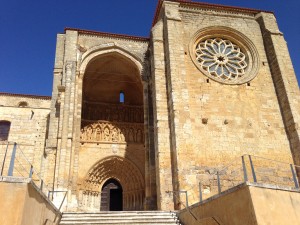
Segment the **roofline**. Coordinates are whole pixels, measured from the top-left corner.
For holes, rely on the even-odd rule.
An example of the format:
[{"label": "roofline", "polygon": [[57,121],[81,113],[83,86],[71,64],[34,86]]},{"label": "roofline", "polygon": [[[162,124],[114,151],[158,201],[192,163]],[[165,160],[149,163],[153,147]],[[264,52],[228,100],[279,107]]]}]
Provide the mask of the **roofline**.
[{"label": "roofline", "polygon": [[245,13],[256,14],[262,12],[270,13],[274,14],[274,12],[272,11],[261,10],[257,9],[242,7],[229,6],[225,5],[208,3],[202,2],[194,2],[190,0],[158,0],[158,2],[155,13],[152,25],[152,27],[155,25],[158,19],[159,13],[162,7],[162,4],[164,1],[175,2],[179,3],[183,5],[199,7],[205,8],[218,9],[225,9],[229,11],[240,12]]},{"label": "roofline", "polygon": [[32,98],[36,99],[51,100],[51,96],[34,95],[24,94],[10,93],[4,92],[0,92],[0,96],[5,96],[20,97]]},{"label": "roofline", "polygon": [[140,41],[147,42],[149,41],[149,38],[147,37],[135,36],[122,34],[110,33],[106,32],[102,32],[90,30],[81,29],[73,28],[66,27],[64,30],[66,32],[67,30],[76,31],[80,34],[85,34],[101,36],[108,37],[120,38],[124,39],[128,39],[136,41]]}]

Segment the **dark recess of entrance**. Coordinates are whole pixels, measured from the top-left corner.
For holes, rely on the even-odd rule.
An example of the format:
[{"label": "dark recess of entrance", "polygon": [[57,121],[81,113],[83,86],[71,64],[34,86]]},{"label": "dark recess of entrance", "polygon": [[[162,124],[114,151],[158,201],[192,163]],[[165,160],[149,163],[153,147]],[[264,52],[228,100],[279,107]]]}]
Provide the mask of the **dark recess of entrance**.
[{"label": "dark recess of entrance", "polygon": [[108,179],[104,184],[101,193],[101,203],[100,210],[103,211],[122,211],[123,209],[123,196],[122,192],[123,192],[121,184],[115,179]]}]

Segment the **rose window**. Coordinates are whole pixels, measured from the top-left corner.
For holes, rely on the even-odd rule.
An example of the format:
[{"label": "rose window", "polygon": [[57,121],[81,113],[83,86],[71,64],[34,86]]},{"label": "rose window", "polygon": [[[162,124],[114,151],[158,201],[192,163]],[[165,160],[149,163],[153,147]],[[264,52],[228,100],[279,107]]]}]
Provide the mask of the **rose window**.
[{"label": "rose window", "polygon": [[245,71],[248,65],[246,55],[242,51],[240,47],[234,44],[230,41],[225,39],[217,38],[211,38],[200,42],[196,45],[195,54],[197,63],[199,63],[201,68],[207,73],[207,75],[215,79],[223,81],[227,81],[231,83],[237,83],[245,75]]}]

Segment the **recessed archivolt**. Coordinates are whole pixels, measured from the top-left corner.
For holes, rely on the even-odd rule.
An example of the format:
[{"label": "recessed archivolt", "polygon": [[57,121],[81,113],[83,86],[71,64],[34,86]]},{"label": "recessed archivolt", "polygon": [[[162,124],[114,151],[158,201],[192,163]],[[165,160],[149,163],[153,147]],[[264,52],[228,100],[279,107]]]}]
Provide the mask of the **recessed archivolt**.
[{"label": "recessed archivolt", "polygon": [[114,43],[109,43],[105,44],[99,45],[93,47],[86,52],[82,55],[82,60],[80,66],[80,73],[83,75],[89,63],[93,61],[96,58],[102,55],[112,53],[117,53],[133,62],[139,70],[139,74],[142,74],[142,59],[141,59],[135,55],[121,47]]},{"label": "recessed archivolt", "polygon": [[127,159],[115,156],[111,156],[102,160],[92,167],[86,176],[84,183],[81,189],[84,193],[89,193],[100,192],[104,183],[109,179],[113,178],[119,181],[122,186],[124,193],[129,192],[140,191],[144,189],[144,180],[141,173],[135,165]]}]

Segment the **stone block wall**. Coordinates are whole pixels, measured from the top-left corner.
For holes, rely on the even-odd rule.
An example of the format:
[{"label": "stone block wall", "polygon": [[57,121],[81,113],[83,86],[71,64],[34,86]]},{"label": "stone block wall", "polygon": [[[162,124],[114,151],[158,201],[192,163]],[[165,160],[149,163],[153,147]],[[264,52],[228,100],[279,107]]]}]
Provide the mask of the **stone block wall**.
[{"label": "stone block wall", "polygon": [[[8,121],[11,123],[8,136],[8,140],[0,142],[1,151],[0,156],[1,166],[6,146],[9,141],[8,156],[10,156],[13,148],[13,142],[17,142],[17,151],[16,155],[18,160],[22,160],[25,168],[22,168],[18,175],[21,176],[29,175],[30,164],[26,162],[25,158],[33,165],[36,172],[45,179],[44,174],[46,165],[46,161],[44,157],[45,141],[47,137],[48,118],[50,111],[50,97],[40,96],[34,96],[10,94],[0,94],[0,120]],[[7,157],[5,166],[8,167],[9,157]]]},{"label": "stone block wall", "polygon": [[[293,158],[294,152],[300,152],[291,143],[298,147],[297,131],[287,132],[285,115],[294,112],[294,120],[290,121],[288,126],[291,127],[293,122],[297,124],[299,108],[295,99],[299,99],[299,92],[290,60],[286,62],[287,68],[281,76],[293,80],[291,90],[286,82],[286,90],[291,101],[280,104],[282,94],[278,94],[278,89],[274,81],[274,75],[273,62],[269,60],[269,55],[276,54],[266,50],[263,31],[257,15],[258,11],[248,11],[230,10],[214,7],[204,7],[170,1],[165,1],[163,5],[153,31],[163,24],[163,51],[159,54],[166,54],[163,69],[167,81],[159,80],[164,82],[167,92],[168,114],[164,114],[169,121],[170,130],[158,130],[157,136],[169,135],[170,144],[169,153],[172,158],[170,166],[172,170],[172,191],[189,190],[192,202],[199,199],[198,184],[200,180],[206,188],[204,195],[208,196],[216,190],[216,175],[211,172],[235,161],[243,154],[251,154],[290,163],[296,162],[297,156]],[[242,84],[225,84],[215,81],[204,74],[195,64],[192,59],[194,55],[191,49],[194,45],[199,31],[212,29],[211,37],[223,37],[230,34],[230,30],[237,33],[242,37],[241,42],[249,40],[256,50],[255,57],[258,58],[256,67],[257,73],[253,79]],[[278,44],[274,44],[277,54],[288,56],[287,48]],[[163,142],[157,139],[157,151],[160,152],[163,148],[159,147]],[[169,189],[168,184],[160,184],[160,190]],[[155,101],[157,109],[166,102]],[[286,111],[282,109],[281,104],[285,104]],[[159,72],[153,75],[158,78]],[[157,60],[153,54],[153,62]],[[161,205],[162,209],[169,206]],[[288,109],[288,103],[292,110]],[[157,45],[154,40],[153,46]],[[292,130],[296,128],[288,128]]]},{"label": "stone block wall", "polygon": [[[57,162],[55,170],[55,188],[62,190],[72,190],[72,195],[68,196],[68,210],[75,209],[78,205],[82,205],[82,199],[81,195],[84,190],[82,186],[89,175],[89,171],[101,161],[110,157],[116,156],[125,158],[133,163],[139,170],[144,180],[145,178],[145,150],[144,143],[140,144],[116,143],[81,143],[82,113],[83,80],[88,64],[102,54],[116,53],[134,61],[138,64],[136,70],[143,82],[147,72],[143,71],[142,67],[148,43],[147,38],[133,38],[120,35],[107,34],[103,33],[76,29],[66,29],[65,34],[59,35],[58,36],[54,74],[53,95],[51,108],[51,112],[49,136],[50,136],[47,147],[49,154],[48,160]],[[90,208],[97,207],[99,202],[95,202],[89,197],[82,207],[86,209],[88,204]],[[147,111],[148,106],[144,105],[143,110]],[[144,89],[147,88],[147,83],[145,83]]]}]

